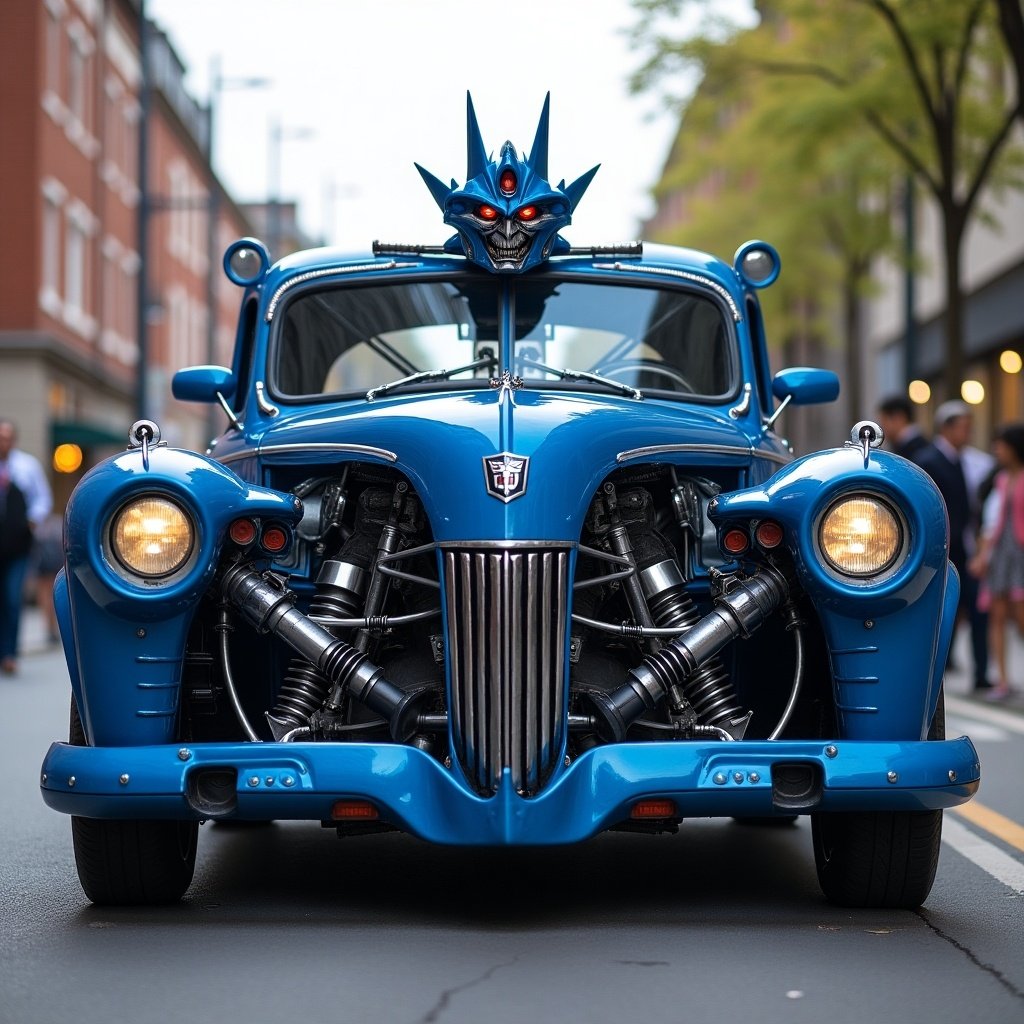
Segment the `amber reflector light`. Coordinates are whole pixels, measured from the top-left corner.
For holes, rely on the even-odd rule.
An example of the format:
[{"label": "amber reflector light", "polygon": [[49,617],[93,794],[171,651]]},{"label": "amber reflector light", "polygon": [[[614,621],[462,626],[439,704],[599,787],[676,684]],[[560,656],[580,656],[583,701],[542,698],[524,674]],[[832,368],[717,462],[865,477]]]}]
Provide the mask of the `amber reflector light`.
[{"label": "amber reflector light", "polygon": [[770,520],[766,520],[759,524],[756,531],[756,537],[759,544],[764,548],[772,549],[776,547],[782,542],[783,536],[783,530],[780,524]]},{"label": "amber reflector light", "polygon": [[332,820],[375,820],[379,818],[379,813],[375,805],[367,801],[357,800],[339,800],[334,803],[331,814]]},{"label": "amber reflector light", "polygon": [[279,552],[286,546],[288,539],[286,532],[281,527],[269,527],[264,532],[262,538],[262,545],[267,551],[274,552]]},{"label": "amber reflector light", "polygon": [[632,807],[630,815],[631,819],[656,819],[671,818],[676,816],[677,810],[675,802],[670,799],[650,799],[637,802]]},{"label": "amber reflector light", "polygon": [[229,530],[229,535],[232,541],[240,545],[246,545],[250,543],[255,539],[256,533],[256,527],[254,522],[249,519],[238,519],[231,523]]},{"label": "amber reflector light", "polygon": [[724,534],[722,542],[724,549],[731,554],[737,554],[743,552],[748,546],[748,539],[747,535],[743,530],[737,529],[730,529]]}]

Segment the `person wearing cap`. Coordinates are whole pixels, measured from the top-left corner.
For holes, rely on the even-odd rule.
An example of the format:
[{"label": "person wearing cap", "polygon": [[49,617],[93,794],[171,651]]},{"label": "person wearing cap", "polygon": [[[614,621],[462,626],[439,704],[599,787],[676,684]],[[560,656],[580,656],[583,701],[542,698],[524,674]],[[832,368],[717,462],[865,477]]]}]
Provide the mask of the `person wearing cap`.
[{"label": "person wearing cap", "polygon": [[991,689],[988,679],[988,615],[978,606],[978,579],[968,572],[968,563],[975,550],[975,539],[980,521],[979,487],[992,466],[986,455],[969,444],[973,421],[972,408],[961,400],[950,400],[937,407],[934,419],[935,433],[932,441],[917,452],[913,460],[931,475],[946,504],[950,530],[949,557],[960,578],[959,614],[970,626],[974,689],[980,691]]}]

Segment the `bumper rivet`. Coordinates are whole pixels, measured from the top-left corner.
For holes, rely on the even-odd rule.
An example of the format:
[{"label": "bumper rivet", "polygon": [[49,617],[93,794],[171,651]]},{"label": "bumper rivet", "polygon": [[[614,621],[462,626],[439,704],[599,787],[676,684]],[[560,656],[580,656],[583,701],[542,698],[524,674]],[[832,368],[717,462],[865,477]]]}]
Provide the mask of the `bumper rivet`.
[{"label": "bumper rivet", "polygon": [[48,777],[47,773],[42,773],[41,780],[42,785],[47,783]]},{"label": "bumper rivet", "polygon": [[76,783],[76,777],[72,775],[68,778],[67,783],[68,786],[73,788]]},{"label": "bumper rivet", "polygon": [[270,786],[274,784],[275,780],[274,776],[267,776],[265,780],[267,786]]},{"label": "bumper rivet", "polygon": [[179,759],[184,762],[190,760],[192,756],[191,750],[185,747],[178,749],[177,755]]},{"label": "bumper rivet", "polygon": [[825,749],[825,753],[827,757],[831,759],[836,757],[838,753],[838,748],[834,745],[828,745]]},{"label": "bumper rivet", "polygon": [[738,784],[744,782],[744,774],[740,771],[736,771],[733,775],[734,782]]},{"label": "bumper rivet", "polygon": [[748,777],[748,778],[751,783],[756,784],[760,782],[761,777],[758,772],[751,772]]},{"label": "bumper rivet", "polygon": [[282,784],[286,787],[292,787],[295,783],[294,777],[290,775],[282,776]]},{"label": "bumper rivet", "polygon": [[260,780],[258,776],[250,776],[247,781],[250,787],[256,787],[260,784]]},{"label": "bumper rivet", "polygon": [[119,776],[119,781],[121,785],[126,785],[130,782],[130,777],[128,773],[124,773]]},{"label": "bumper rivet", "polygon": [[957,772],[954,770],[950,770],[948,773],[949,782],[953,783],[957,781]]},{"label": "bumper rivet", "polygon": [[887,774],[887,779],[889,783],[896,783],[899,777],[897,772],[890,770]]},{"label": "bumper rivet", "polygon": [[717,785],[722,785],[726,784],[727,780],[727,776],[722,772],[717,772],[713,777],[713,782]]}]

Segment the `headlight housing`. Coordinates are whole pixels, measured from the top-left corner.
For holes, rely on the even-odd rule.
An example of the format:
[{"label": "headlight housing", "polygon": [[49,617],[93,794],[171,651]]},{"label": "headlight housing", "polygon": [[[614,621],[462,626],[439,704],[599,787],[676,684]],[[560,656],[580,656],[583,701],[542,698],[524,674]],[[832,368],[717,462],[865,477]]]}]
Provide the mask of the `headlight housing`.
[{"label": "headlight housing", "polygon": [[147,494],[130,500],[119,508],[111,520],[108,543],[116,561],[134,577],[152,580],[165,578],[177,572],[187,563],[195,544],[195,526],[191,516],[175,501],[163,495]]},{"label": "headlight housing", "polygon": [[817,530],[818,547],[827,566],[837,575],[858,580],[874,579],[893,570],[905,555],[905,531],[902,518],[888,502],[875,495],[859,493],[845,495],[834,502],[821,517]]}]

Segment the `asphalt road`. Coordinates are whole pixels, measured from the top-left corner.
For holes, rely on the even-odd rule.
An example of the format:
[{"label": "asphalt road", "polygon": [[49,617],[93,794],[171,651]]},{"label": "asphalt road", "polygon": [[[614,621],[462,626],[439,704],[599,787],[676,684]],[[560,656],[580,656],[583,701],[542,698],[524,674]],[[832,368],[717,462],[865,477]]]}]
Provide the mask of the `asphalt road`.
[{"label": "asphalt road", "polygon": [[826,905],[817,889],[807,819],[787,828],[758,828],[725,821],[688,821],[674,838],[609,834],[576,848],[494,852],[436,848],[400,834],[341,840],[315,825],[284,823],[244,828],[207,825],[201,831],[197,877],[184,902],[173,908],[130,910],[92,908],[77,885],[68,819],[46,808],[38,794],[38,769],[49,741],[67,736],[68,686],[62,658],[53,652],[28,655],[17,678],[0,678],[0,777],[4,779],[0,864],[0,1022],[14,1024],[197,1022],[489,1022],[709,1022],[755,1019],[760,1023],[878,1021],[1020,1023],[1024,1018],[1024,808],[1019,782],[1024,758],[1024,715],[952,697],[949,729],[974,733],[983,759],[983,786],[971,817],[947,812],[943,852],[934,891],[922,912],[848,911]]}]

